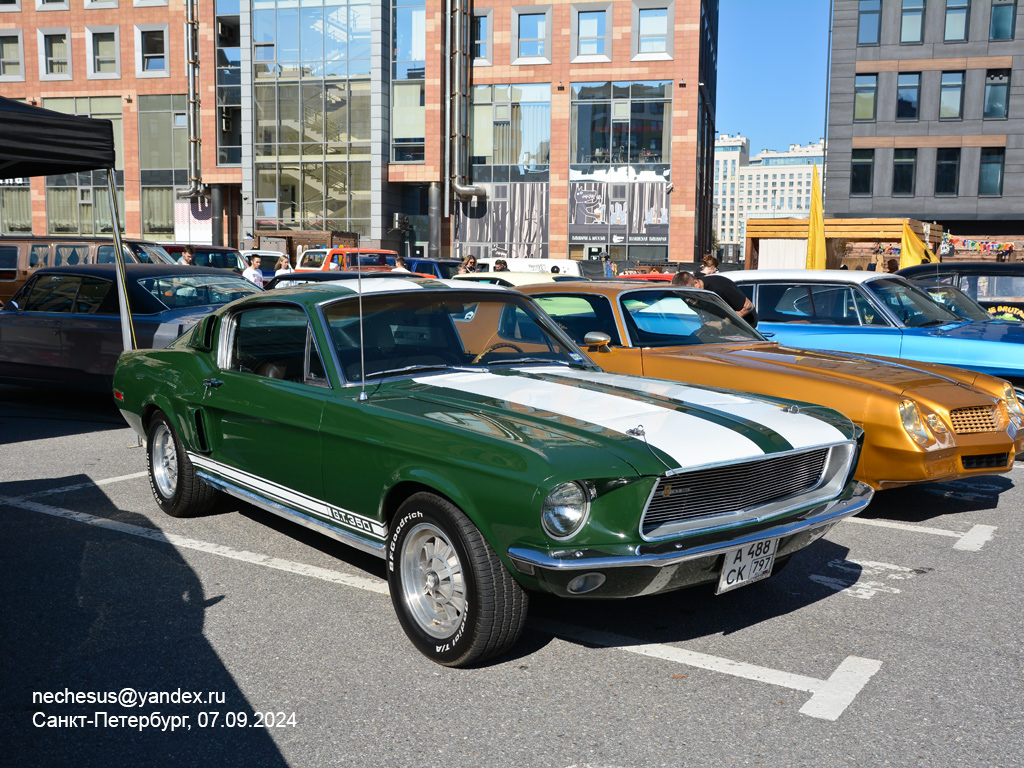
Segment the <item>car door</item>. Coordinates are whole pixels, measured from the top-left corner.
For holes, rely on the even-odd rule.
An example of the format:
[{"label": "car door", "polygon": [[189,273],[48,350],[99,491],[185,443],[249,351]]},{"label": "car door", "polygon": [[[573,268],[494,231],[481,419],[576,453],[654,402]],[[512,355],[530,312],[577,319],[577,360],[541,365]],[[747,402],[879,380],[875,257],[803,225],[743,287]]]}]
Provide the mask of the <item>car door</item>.
[{"label": "car door", "polygon": [[35,276],[4,310],[0,319],[0,373],[13,378],[46,382],[62,381],[64,374],[62,351],[61,324],[72,312],[81,278],[73,275],[45,274]]},{"label": "car door", "polygon": [[330,389],[305,311],[297,305],[274,303],[247,306],[224,318],[217,358],[218,371],[206,381],[206,392],[198,404],[209,439],[211,458],[236,470],[231,475],[235,482],[265,498],[294,509],[309,510],[313,500],[322,499],[319,432],[321,417]]},{"label": "car door", "polygon": [[881,309],[855,285],[815,282],[785,281],[758,284],[755,298],[759,319],[758,330],[766,334],[773,334],[773,340],[788,346],[895,357],[899,357],[902,344],[902,330],[896,327]]},{"label": "car door", "polygon": [[113,281],[95,277],[82,277],[72,311],[60,319],[61,354],[61,364],[63,368],[89,376],[112,376],[118,357],[123,349],[117,293]]}]

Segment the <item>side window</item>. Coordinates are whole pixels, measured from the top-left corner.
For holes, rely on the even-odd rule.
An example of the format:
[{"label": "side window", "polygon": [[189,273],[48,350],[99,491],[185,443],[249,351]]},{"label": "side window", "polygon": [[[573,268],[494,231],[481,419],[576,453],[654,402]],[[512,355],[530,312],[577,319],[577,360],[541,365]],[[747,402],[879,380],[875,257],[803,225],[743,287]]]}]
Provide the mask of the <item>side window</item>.
[{"label": "side window", "polygon": [[535,300],[576,343],[582,345],[586,334],[592,332],[606,333],[612,340],[612,344],[621,344],[611,308],[607,299],[602,296],[583,296],[544,294],[534,296]]},{"label": "side window", "polygon": [[13,245],[0,245],[0,281],[12,281],[17,279],[19,252],[18,246]]},{"label": "side window", "polygon": [[866,326],[881,326],[886,328],[889,324],[879,311],[862,295],[858,292],[854,291],[854,298],[856,305],[862,324]]},{"label": "side window", "polygon": [[29,268],[41,268],[49,265],[49,254],[50,248],[48,244],[36,244],[31,247],[29,258]]},{"label": "side window", "polygon": [[297,307],[274,306],[247,310],[234,317],[226,364],[232,370],[264,377],[317,385],[325,385],[324,366],[315,345],[311,340],[311,331],[305,312]]},{"label": "side window", "polygon": [[97,250],[96,263],[103,264],[111,264],[116,262],[116,247],[112,245],[100,245]]},{"label": "side window", "polygon": [[64,244],[58,244],[55,248],[55,253],[54,266],[73,266],[87,263],[89,248],[87,245]]},{"label": "side window", "polygon": [[100,308],[112,287],[112,281],[88,277],[82,279],[74,309],[74,313],[87,314],[97,314]]},{"label": "side window", "polygon": [[761,284],[758,288],[757,312],[760,322],[811,322],[811,306],[808,290],[806,286],[777,283]]},{"label": "side window", "polygon": [[546,337],[533,318],[520,308],[509,305],[502,314],[498,331],[498,338],[530,344],[543,344],[547,349]]},{"label": "side window", "polygon": [[31,289],[24,307],[24,311],[70,313],[73,308],[77,292],[81,281],[80,277],[61,275],[46,275],[35,282]]},{"label": "side window", "polygon": [[815,323],[830,325],[859,325],[860,321],[853,299],[853,295],[850,287],[840,286],[816,285],[810,287],[809,294]]}]

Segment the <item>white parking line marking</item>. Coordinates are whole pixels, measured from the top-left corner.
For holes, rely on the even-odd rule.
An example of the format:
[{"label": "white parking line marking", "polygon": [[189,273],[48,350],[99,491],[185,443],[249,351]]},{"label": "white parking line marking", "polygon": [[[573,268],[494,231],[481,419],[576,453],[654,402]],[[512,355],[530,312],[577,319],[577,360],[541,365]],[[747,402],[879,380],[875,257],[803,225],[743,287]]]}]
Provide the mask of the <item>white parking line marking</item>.
[{"label": "white parking line marking", "polygon": [[919,575],[922,571],[895,565],[870,561],[842,560],[831,560],[827,565],[839,574],[830,575],[811,574],[807,577],[815,583],[856,598],[869,599],[880,593],[891,594],[900,594],[902,590],[885,582],[900,581]]},{"label": "white parking line marking", "polygon": [[550,621],[538,620],[529,622],[531,626],[560,637],[698,668],[813,694],[799,711],[804,715],[834,721],[839,717],[869,680],[881,667],[881,662],[854,656],[847,657],[827,680],[794,674],[665,645],[638,643],[636,639],[610,633],[573,627]]},{"label": "white parking line marking", "polygon": [[148,477],[148,472],[143,471],[137,473],[68,486],[57,488],[44,490],[7,499],[7,503],[16,503],[23,499],[37,498],[42,496],[53,495],[88,488],[104,486],[125,481]]},{"label": "white parking line marking", "polygon": [[928,534],[958,539],[952,548],[967,551],[979,551],[984,544],[989,541],[997,528],[993,526],[975,525],[972,529],[965,533],[925,526],[921,526],[884,520],[866,519],[855,517],[846,518],[844,522],[856,523],[911,532]]},{"label": "white parking line marking", "polygon": [[335,571],[229,547],[165,532],[47,505],[32,501],[0,497],[0,505],[8,505],[31,511],[37,512],[157,541],[169,543],[175,546],[207,553],[335,583],[385,595],[390,594],[386,582],[345,574]]},{"label": "white parking line marking", "polygon": [[[664,645],[638,643],[632,638],[578,628],[537,619],[530,625],[554,635],[672,662],[700,668],[755,681],[811,693],[811,697],[799,711],[806,716],[835,721],[841,715],[881,666],[881,662],[854,656],[847,657],[826,681]],[[384,595],[389,595],[387,583],[225,546],[44,504],[22,498],[0,497],[0,506],[10,506],[190,549]]]},{"label": "white parking line marking", "polygon": [[954,544],[954,549],[969,551],[977,551],[981,549],[984,544],[993,538],[994,532],[998,529],[994,526],[984,525],[975,525]]}]

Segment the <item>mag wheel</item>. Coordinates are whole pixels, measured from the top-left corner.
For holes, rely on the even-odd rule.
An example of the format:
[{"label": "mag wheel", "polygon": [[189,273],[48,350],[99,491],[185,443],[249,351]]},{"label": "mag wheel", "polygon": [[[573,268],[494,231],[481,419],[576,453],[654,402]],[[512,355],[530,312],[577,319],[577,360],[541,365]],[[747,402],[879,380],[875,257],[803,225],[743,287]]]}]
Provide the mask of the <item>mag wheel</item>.
[{"label": "mag wheel", "polygon": [[157,413],[150,423],[147,436],[147,450],[150,485],[157,503],[165,513],[175,517],[187,517],[203,513],[212,507],[216,499],[216,491],[205,483],[196,475],[192,464],[185,452],[181,442],[165,414]]},{"label": "mag wheel", "polygon": [[434,661],[447,666],[466,666],[503,653],[516,644],[525,623],[528,601],[527,596],[470,520],[450,502],[428,493],[419,493],[406,501],[395,516],[389,537],[387,553],[389,585],[393,603],[404,631],[419,650]]}]

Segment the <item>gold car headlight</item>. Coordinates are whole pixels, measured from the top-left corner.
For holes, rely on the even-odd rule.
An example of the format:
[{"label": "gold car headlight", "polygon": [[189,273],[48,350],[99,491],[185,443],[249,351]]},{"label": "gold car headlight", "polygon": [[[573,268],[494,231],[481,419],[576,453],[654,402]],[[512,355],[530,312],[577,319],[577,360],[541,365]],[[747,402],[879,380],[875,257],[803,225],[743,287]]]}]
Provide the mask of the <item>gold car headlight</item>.
[{"label": "gold car headlight", "polygon": [[1024,427],[1024,408],[1018,398],[1015,390],[1010,383],[1004,383],[1004,393],[1007,410],[1011,420],[1017,429]]},{"label": "gold car headlight", "polygon": [[907,433],[918,445],[925,446],[934,441],[934,436],[927,426],[916,403],[911,400],[903,400],[899,406],[899,413],[903,427]]}]

